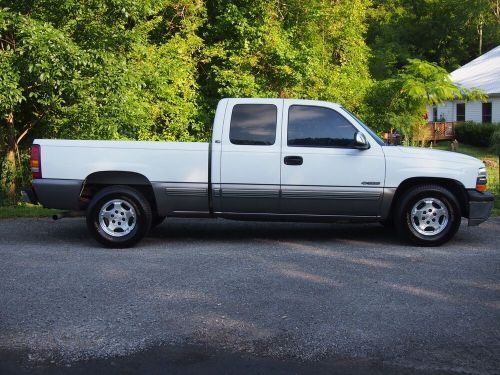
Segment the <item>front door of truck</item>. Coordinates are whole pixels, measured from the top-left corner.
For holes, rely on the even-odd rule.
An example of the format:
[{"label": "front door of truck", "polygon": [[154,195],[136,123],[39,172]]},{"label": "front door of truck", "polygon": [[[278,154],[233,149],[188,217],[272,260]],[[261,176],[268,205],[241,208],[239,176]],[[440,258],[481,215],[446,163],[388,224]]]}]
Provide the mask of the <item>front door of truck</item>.
[{"label": "front door of truck", "polygon": [[283,100],[277,99],[229,99],[226,108],[221,142],[220,179],[220,185],[215,194],[219,194],[222,212],[231,214],[232,213],[260,214],[279,213],[281,135],[280,126],[281,128]]},{"label": "front door of truck", "polygon": [[[385,175],[385,161],[381,145],[376,142],[360,124],[339,106],[334,104],[303,101],[285,101],[282,131],[281,185],[281,213],[297,215],[356,216],[365,216],[370,217],[378,215],[383,191]],[[362,150],[355,148],[354,137],[357,131],[361,131],[368,139],[371,148]]]}]

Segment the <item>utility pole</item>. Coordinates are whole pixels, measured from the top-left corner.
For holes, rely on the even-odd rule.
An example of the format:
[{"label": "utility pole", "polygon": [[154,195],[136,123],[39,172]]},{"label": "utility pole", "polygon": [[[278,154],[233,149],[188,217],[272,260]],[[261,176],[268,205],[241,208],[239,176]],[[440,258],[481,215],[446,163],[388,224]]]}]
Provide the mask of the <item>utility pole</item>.
[{"label": "utility pole", "polygon": [[483,18],[481,14],[478,27],[479,41],[479,56],[482,55],[483,34]]}]

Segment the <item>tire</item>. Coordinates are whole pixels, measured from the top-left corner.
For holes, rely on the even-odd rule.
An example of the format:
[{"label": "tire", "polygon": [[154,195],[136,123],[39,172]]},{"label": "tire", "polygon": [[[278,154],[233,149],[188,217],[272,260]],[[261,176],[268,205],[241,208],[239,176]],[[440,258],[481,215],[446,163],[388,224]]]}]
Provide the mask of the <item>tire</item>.
[{"label": "tire", "polygon": [[151,228],[154,228],[161,224],[164,220],[165,220],[166,216],[163,216],[153,215],[152,221]]},{"label": "tire", "polygon": [[429,184],[430,185],[419,185],[411,189],[404,193],[396,207],[395,214],[395,222],[396,228],[400,235],[415,244],[421,246],[438,246],[443,244],[450,240],[456,233],[461,223],[461,217],[460,206],[454,195],[447,189],[441,186]]},{"label": "tire", "polygon": [[86,219],[88,228],[96,240],[107,247],[118,248],[124,248],[131,247],[139,241],[149,232],[152,221],[152,211],[149,203],[140,192],[127,186],[116,185],[104,188],[97,193],[92,199],[87,210],[87,214]]}]

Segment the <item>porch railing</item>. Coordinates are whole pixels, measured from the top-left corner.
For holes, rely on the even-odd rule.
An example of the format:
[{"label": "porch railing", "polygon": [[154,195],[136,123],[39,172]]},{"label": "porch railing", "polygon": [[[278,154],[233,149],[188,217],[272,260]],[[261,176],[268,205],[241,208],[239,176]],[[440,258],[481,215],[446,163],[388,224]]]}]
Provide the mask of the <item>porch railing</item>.
[{"label": "porch railing", "polygon": [[428,122],[428,134],[427,136],[428,140],[436,141],[443,140],[451,140],[455,138],[455,127],[458,122]]}]

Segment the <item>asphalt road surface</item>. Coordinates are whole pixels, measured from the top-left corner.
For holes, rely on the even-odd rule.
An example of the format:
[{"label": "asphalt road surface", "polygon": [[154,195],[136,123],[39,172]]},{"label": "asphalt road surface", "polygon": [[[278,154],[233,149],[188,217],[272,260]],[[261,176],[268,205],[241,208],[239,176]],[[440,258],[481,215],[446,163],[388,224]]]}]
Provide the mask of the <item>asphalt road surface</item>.
[{"label": "asphalt road surface", "polygon": [[500,218],[494,218],[478,227],[467,228],[464,222],[454,241],[438,248],[420,248],[403,245],[389,230],[377,224],[362,225],[236,222],[220,220],[194,220],[172,219],[154,230],[134,249],[114,250],[101,248],[88,236],[83,219],[70,219],[54,222],[49,219],[0,220],[0,373],[160,373],[228,373],[423,374],[500,374]]}]

